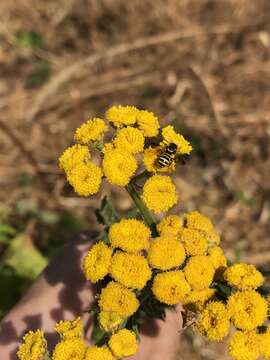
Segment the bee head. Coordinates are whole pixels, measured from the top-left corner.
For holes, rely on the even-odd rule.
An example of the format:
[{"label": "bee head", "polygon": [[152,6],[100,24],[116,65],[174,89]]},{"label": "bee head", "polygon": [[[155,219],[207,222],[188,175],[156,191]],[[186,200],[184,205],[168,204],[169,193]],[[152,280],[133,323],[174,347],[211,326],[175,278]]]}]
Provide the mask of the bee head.
[{"label": "bee head", "polygon": [[167,145],[167,150],[172,153],[175,153],[177,149],[177,145],[173,143],[169,143],[168,147]]}]

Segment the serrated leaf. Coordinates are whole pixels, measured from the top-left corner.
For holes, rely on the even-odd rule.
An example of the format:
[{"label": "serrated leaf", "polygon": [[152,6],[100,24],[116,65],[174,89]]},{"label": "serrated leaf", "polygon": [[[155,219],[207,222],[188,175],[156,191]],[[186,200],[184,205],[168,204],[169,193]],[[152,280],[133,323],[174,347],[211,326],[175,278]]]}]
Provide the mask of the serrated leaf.
[{"label": "serrated leaf", "polygon": [[106,196],[102,199],[102,200],[100,209],[97,209],[95,212],[97,219],[99,223],[104,225],[107,227],[109,227],[118,220],[118,216],[116,211],[112,204],[108,199]]}]

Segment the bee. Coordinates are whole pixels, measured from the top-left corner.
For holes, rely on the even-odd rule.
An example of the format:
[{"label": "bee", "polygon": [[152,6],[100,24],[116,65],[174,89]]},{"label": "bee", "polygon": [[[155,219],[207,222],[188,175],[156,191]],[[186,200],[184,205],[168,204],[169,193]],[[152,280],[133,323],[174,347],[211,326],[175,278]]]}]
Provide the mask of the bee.
[{"label": "bee", "polygon": [[170,165],[175,159],[176,158],[177,146],[177,145],[173,143],[169,143],[157,158],[156,163],[159,168],[163,168]]}]

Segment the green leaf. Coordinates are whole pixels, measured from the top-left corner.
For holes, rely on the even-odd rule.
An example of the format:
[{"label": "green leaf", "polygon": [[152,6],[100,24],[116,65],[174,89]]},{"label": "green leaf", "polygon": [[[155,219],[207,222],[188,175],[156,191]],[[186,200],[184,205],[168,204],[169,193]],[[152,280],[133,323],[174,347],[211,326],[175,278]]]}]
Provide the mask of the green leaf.
[{"label": "green leaf", "polygon": [[16,234],[16,230],[14,228],[7,224],[1,224],[0,222],[0,243],[8,244],[9,243],[11,238]]},{"label": "green leaf", "polygon": [[32,72],[30,73],[26,79],[25,84],[27,88],[37,87],[41,85],[46,82],[49,78],[51,73],[51,70],[49,62],[43,60],[39,60],[34,63]]},{"label": "green leaf", "polygon": [[42,48],[43,46],[43,40],[41,36],[41,35],[34,31],[27,31],[21,30],[16,33],[16,45],[22,48],[30,48],[35,49]]},{"label": "green leaf", "polygon": [[47,259],[43,257],[39,251],[32,245],[24,235],[19,235],[11,242],[5,253],[4,264],[15,270],[17,275],[32,280],[34,280],[45,267],[47,264]]},{"label": "green leaf", "polygon": [[105,343],[106,333],[99,325],[98,321],[96,320],[93,327],[92,336],[91,334],[92,339],[94,342],[94,344],[100,346],[104,344]]},{"label": "green leaf", "polygon": [[116,211],[112,204],[108,199],[106,196],[102,199],[102,200],[100,209],[97,209],[95,212],[97,219],[99,223],[104,225],[107,227],[109,227],[118,220],[118,216]]}]

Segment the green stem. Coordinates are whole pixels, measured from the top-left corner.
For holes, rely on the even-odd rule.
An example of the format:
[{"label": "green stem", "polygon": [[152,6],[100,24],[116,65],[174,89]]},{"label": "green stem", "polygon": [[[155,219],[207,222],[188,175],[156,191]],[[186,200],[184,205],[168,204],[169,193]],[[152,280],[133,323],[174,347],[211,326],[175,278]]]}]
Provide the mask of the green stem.
[{"label": "green stem", "polygon": [[133,183],[131,181],[126,187],[127,192],[128,192],[135,204],[142,216],[145,222],[150,228],[153,236],[157,236],[156,224],[155,220],[152,216],[143,202]]}]

